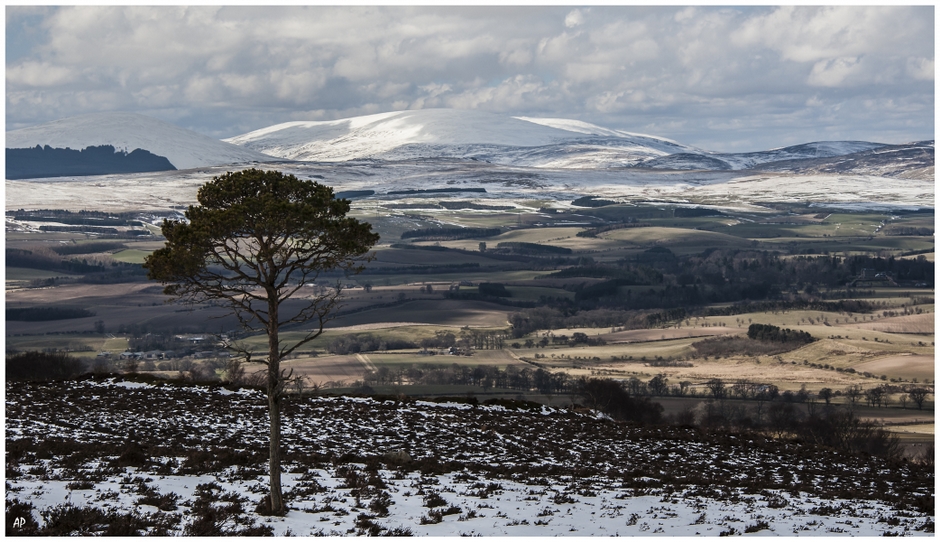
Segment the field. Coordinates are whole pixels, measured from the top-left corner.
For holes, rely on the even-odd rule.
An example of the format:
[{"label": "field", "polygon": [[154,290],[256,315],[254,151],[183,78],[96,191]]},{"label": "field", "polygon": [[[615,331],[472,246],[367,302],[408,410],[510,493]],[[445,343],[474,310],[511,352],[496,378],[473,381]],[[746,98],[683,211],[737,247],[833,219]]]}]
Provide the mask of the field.
[{"label": "field", "polygon": [[[572,210],[540,215],[534,209],[551,202],[519,200],[515,212],[425,210],[411,224],[420,227],[438,220],[469,226],[506,228],[505,232],[494,237],[445,241],[414,241],[415,247],[456,249],[445,252],[391,247],[395,236],[378,246],[372,272],[351,278],[353,288],[347,290],[345,306],[313,347],[325,363],[325,346],[339,334],[356,331],[354,326],[375,326],[370,333],[389,338],[402,338],[401,325],[421,324],[426,329],[408,332],[407,340],[419,341],[442,329],[458,332],[463,327],[493,330],[506,329],[510,314],[546,298],[568,303],[576,302],[575,285],[597,283],[598,279],[547,279],[554,271],[539,268],[539,258],[515,258],[492,252],[499,243],[518,242],[558,246],[600,263],[639,257],[652,247],[664,247],[678,255],[693,254],[705,247],[726,250],[785,250],[788,255],[824,251],[834,254],[874,254],[901,257],[904,252],[933,246],[929,238],[887,234],[926,228],[932,222],[920,214],[904,215],[846,211],[805,213],[729,212],[713,217],[672,217],[669,208],[636,206]],[[607,341],[604,347],[511,348],[514,355],[527,360],[544,353],[553,369],[577,375],[591,370],[650,377],[661,371],[638,362],[648,359],[692,359],[693,368],[663,370],[672,379],[687,379],[700,384],[711,378],[771,378],[782,389],[871,382],[859,373],[906,382],[933,381],[933,305],[932,290],[873,286],[858,289],[855,299],[872,303],[879,308],[866,314],[796,309],[739,313],[732,316],[696,316],[651,329],[543,329],[519,340],[582,331]],[[60,305],[88,308],[93,317],[39,322],[9,321],[6,336],[11,348],[64,348],[70,341],[102,347],[82,334],[92,333],[98,320],[111,335],[131,325],[157,330],[202,333],[234,328],[234,321],[219,310],[200,308],[190,311],[167,303],[158,286],[141,281],[103,286],[75,282],[76,274],[59,274],[52,270],[10,268],[7,277],[7,306],[12,308]],[[804,348],[778,355],[775,360],[753,357],[699,360],[691,344],[709,335],[742,335],[753,322],[803,329],[821,340]],[[89,241],[81,233],[8,233],[8,247],[58,246]],[[503,282],[512,296],[503,300],[443,299],[452,290],[473,292],[479,282]],[[122,248],[100,256],[135,264],[161,243],[153,240],[125,240]],[[388,216],[377,223],[385,240],[385,226],[405,214],[378,201],[362,202],[363,218]],[[303,371],[312,377],[338,381],[357,380],[356,367],[316,370],[312,360]],[[635,215],[643,227],[609,230],[590,237],[577,237],[591,226]],[[648,286],[622,286],[619,293],[642,295]],[[857,372],[849,373],[806,367],[804,361]],[[63,283],[52,288],[27,287],[56,277]],[[575,368],[560,362],[569,358],[593,361]],[[848,243],[852,252],[832,246],[826,243]],[[633,358],[631,363],[611,362],[614,358]],[[476,364],[473,356],[455,362]],[[576,219],[588,225],[564,226]],[[77,338],[52,339],[51,333]]]}]

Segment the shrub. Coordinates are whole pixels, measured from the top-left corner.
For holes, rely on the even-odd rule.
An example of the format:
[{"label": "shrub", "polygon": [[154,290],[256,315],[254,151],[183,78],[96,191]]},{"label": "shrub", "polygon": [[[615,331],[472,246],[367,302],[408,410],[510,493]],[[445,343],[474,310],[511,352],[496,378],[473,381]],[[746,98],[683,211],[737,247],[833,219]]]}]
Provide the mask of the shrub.
[{"label": "shrub", "polygon": [[384,339],[376,337],[370,334],[360,334],[339,337],[334,340],[328,345],[327,350],[331,353],[342,355],[364,352],[417,348],[416,344],[407,340]]},{"label": "shrub", "polygon": [[[220,485],[212,483],[198,485],[194,494],[196,498],[191,509],[194,520],[184,528],[184,536],[260,536],[273,534],[273,528],[268,525],[256,526],[254,520],[244,517],[245,510],[242,503],[247,499],[231,492],[223,494]],[[270,503],[266,495],[259,505],[260,513],[264,512],[265,503]]]},{"label": "shrub", "polygon": [[572,201],[572,205],[583,207],[593,207],[591,208],[602,207],[612,205],[617,205],[616,201],[600,199],[596,196],[583,196]]},{"label": "shrub", "polygon": [[178,524],[179,515],[150,514],[142,515],[136,512],[122,513],[112,510],[104,510],[91,506],[77,506],[67,503],[44,510],[42,514],[45,525],[36,533],[43,536],[65,536],[88,535],[121,536],[138,536],[146,534],[166,537],[170,532],[171,526]]},{"label": "shrub", "polygon": [[473,238],[491,237],[502,233],[501,228],[453,227],[451,228],[430,228],[406,231],[401,234],[401,239],[432,240],[451,240]]},{"label": "shrub", "polygon": [[809,333],[797,330],[792,330],[788,328],[782,330],[780,327],[768,324],[751,324],[748,329],[747,336],[752,339],[764,342],[773,342],[788,343],[807,344],[816,341]]},{"label": "shrub", "polygon": [[512,294],[506,288],[504,284],[498,283],[480,283],[478,287],[479,294],[483,296],[506,297],[512,297]]},{"label": "shrub", "polygon": [[797,435],[809,441],[854,453],[865,453],[892,459],[900,459],[902,452],[899,438],[877,425],[874,421],[861,419],[853,411],[829,411],[822,414],[812,415],[793,427]]},{"label": "shrub", "polygon": [[69,379],[83,373],[86,369],[84,363],[78,359],[63,353],[47,353],[34,351],[16,354],[6,357],[6,380],[11,381],[43,381]]},{"label": "shrub", "polygon": [[430,508],[447,506],[448,504],[446,500],[441,497],[438,493],[434,492],[430,492],[423,498],[424,506]]},{"label": "shrub", "polygon": [[663,407],[658,403],[651,402],[648,397],[634,397],[619,383],[612,380],[593,378],[589,379],[581,379],[577,386],[577,394],[585,399],[590,407],[605,413],[615,419],[640,423],[658,423],[662,417]]},{"label": "shrub", "polygon": [[700,356],[729,356],[733,355],[758,356],[774,355],[793,350],[803,345],[799,343],[765,342],[746,337],[736,336],[722,336],[705,339],[691,344]]},{"label": "shrub", "polygon": [[394,504],[389,493],[383,490],[380,494],[373,498],[369,505],[369,509],[379,517],[386,517],[389,515],[389,511],[388,507],[392,504]]},{"label": "shrub", "polygon": [[418,522],[422,525],[428,525],[441,523],[443,520],[443,515],[441,511],[431,509],[426,516],[422,516]]}]

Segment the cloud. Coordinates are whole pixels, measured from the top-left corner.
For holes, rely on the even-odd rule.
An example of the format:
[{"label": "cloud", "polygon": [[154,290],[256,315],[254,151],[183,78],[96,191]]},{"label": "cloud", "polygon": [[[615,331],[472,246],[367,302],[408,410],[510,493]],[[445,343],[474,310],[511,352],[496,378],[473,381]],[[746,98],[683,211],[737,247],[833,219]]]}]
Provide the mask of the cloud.
[{"label": "cloud", "polygon": [[[232,6],[74,6],[30,9],[7,8],[7,129],[86,112],[119,109],[151,114],[221,138],[307,115],[315,121],[406,108],[439,107],[475,108],[516,115],[567,117],[632,131],[643,131],[718,150],[729,141],[749,141],[757,147],[774,146],[780,136],[817,139],[839,124],[844,133],[871,133],[872,125],[922,138],[933,133],[933,7],[680,7],[442,6],[296,6],[275,8]],[[915,112],[904,112],[896,103],[909,103]],[[813,119],[822,110],[829,115],[824,123]],[[891,113],[879,116],[874,107],[887,107]],[[754,131],[746,138],[733,130]]]},{"label": "cloud", "polygon": [[906,65],[907,74],[913,79],[923,81],[934,81],[935,75],[934,59],[931,59],[920,57],[907,58]]},{"label": "cloud", "polygon": [[582,25],[584,22],[584,17],[582,11],[579,9],[573,9],[565,18],[564,23],[567,28],[573,28]]},{"label": "cloud", "polygon": [[39,62],[27,61],[14,66],[7,70],[7,84],[17,87],[52,87],[67,84],[74,81],[75,73],[70,67],[57,65],[46,62]]},{"label": "cloud", "polygon": [[761,45],[780,52],[784,59],[800,62],[815,62],[829,58],[855,56],[865,54],[896,54],[903,51],[933,49],[933,44],[920,42],[928,28],[932,35],[932,8],[925,7],[904,9],[885,6],[850,6],[804,7],[788,6],[775,9],[765,15],[754,17],[745,22],[732,38],[745,45]]},{"label": "cloud", "polygon": [[812,85],[827,86],[839,86],[849,78],[858,73],[860,68],[859,58],[855,57],[841,57],[829,60],[822,60],[815,63],[807,81]]}]

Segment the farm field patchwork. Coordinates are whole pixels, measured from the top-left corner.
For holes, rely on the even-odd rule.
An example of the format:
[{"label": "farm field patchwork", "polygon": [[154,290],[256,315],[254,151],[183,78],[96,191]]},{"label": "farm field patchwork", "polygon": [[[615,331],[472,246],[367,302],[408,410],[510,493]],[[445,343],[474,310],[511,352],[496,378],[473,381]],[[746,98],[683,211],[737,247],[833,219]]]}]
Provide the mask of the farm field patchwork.
[{"label": "farm field patchwork", "polygon": [[[76,356],[98,379],[59,384],[60,399],[48,384],[8,383],[7,448],[16,450],[8,499],[32,495],[32,518],[58,503],[87,500],[120,514],[143,513],[151,534],[193,534],[201,510],[224,503],[256,528],[277,534],[564,535],[730,534],[825,535],[927,534],[932,531],[932,482],[910,478],[934,443],[934,362],[933,236],[924,234],[933,222],[922,212],[856,212],[778,203],[720,207],[721,215],[685,204],[636,202],[580,209],[557,194],[539,194],[547,199],[533,203],[530,196],[472,200],[476,205],[513,204],[513,211],[406,208],[428,198],[377,196],[354,201],[354,215],[373,222],[383,237],[375,259],[361,275],[327,274],[302,292],[308,298],[341,282],[343,304],[320,336],[282,364],[297,379],[290,384],[287,487],[295,506],[285,519],[264,518],[252,512],[264,491],[264,404],[256,391],[219,388],[232,360],[217,344],[217,335],[235,339],[259,355],[268,348],[264,334],[245,335],[223,309],[166,304],[161,285],[146,281],[137,264],[162,242],[154,237],[105,239],[73,232],[14,231],[8,227],[8,253],[35,267],[14,267],[7,277],[7,309],[44,317],[7,321],[7,353],[33,351]],[[769,429],[743,443],[734,434],[767,414],[757,410],[764,401],[775,408],[792,408],[800,420],[827,406],[854,413],[899,437],[907,466],[802,447]],[[610,379],[637,397],[664,405],[662,426],[637,427],[571,408],[587,400],[576,392],[581,379]],[[778,345],[747,338],[755,323],[809,336],[812,342]],[[498,228],[499,235],[436,240],[407,237],[419,229]],[[151,378],[214,382],[195,387],[106,380],[131,370]],[[715,407],[741,415],[720,439],[710,432],[708,415]],[[82,394],[113,402],[137,429],[131,443],[127,424],[82,401]],[[525,407],[467,406],[485,400],[534,400],[553,408]],[[391,399],[297,397],[312,391],[396,397]],[[712,397],[709,386],[716,381],[750,395]],[[480,375],[524,375],[528,384],[493,383]],[[407,399],[406,395],[463,398],[443,406]],[[32,418],[25,411],[28,402],[60,412]],[[307,325],[283,329],[282,340],[305,336]],[[384,456],[403,448],[413,459],[397,464]],[[228,459],[215,462],[197,451],[206,448]],[[434,493],[447,503],[428,507],[424,498]],[[120,360],[124,352],[148,353],[142,360]],[[761,388],[780,392],[771,400],[756,397]],[[254,363],[243,368],[249,376],[264,367]],[[756,464],[781,465],[769,475]],[[928,394],[915,406],[910,391]],[[839,467],[823,473],[815,461]],[[49,317],[70,310],[82,317]],[[863,394],[881,391],[874,405]],[[888,268],[891,280],[873,276]],[[200,412],[196,399],[212,405]],[[69,453],[44,455],[47,448]]]}]

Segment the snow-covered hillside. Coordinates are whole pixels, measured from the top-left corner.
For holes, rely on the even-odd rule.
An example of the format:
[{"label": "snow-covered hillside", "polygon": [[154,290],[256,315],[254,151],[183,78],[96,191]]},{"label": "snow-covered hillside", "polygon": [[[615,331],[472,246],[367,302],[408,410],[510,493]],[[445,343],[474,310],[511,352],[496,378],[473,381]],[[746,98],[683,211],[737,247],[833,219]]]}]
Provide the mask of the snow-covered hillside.
[{"label": "snow-covered hillside", "polygon": [[328,162],[360,159],[415,160],[434,158],[469,159],[504,165],[527,167],[588,169],[637,167],[642,168],[688,170],[742,170],[777,161],[827,158],[880,148],[883,144],[851,141],[817,142],[759,152],[722,154],[695,148],[664,138],[607,128],[572,119],[521,117],[513,117],[477,111],[446,109],[393,112],[331,121],[300,121],[280,124],[224,140],[257,151],[291,160]]},{"label": "snow-covered hillside", "polygon": [[6,149],[29,148],[38,146],[78,150],[95,146],[112,145],[116,150],[129,152],[139,149],[167,158],[174,167],[181,169],[254,162],[269,162],[278,160],[259,152],[234,145],[143,115],[119,112],[105,112],[85,115],[58,120],[31,127],[6,132]]},{"label": "snow-covered hillside", "polygon": [[678,152],[701,152],[666,139],[609,129],[578,121],[562,119],[539,119],[506,116],[483,112],[451,109],[429,109],[386,113],[331,121],[289,122],[254,131],[225,141],[286,159],[308,161],[345,161],[364,158],[398,160],[430,158],[465,158],[500,164],[536,167],[622,167],[636,165],[646,160]]},{"label": "snow-covered hillside", "polygon": [[[310,397],[285,399],[283,436],[284,488],[290,510],[285,517],[269,518],[252,511],[267,493],[267,416],[263,391],[153,384],[113,379],[67,382],[6,384],[7,486],[8,517],[24,517],[17,534],[64,535],[118,534],[197,535],[272,534],[276,535],[563,536],[678,536],[747,534],[788,536],[857,535],[933,535],[933,479],[931,468],[913,463],[893,464],[873,456],[854,456],[789,440],[773,440],[757,434],[702,434],[688,427],[628,425],[595,415],[526,404],[506,405],[342,397]],[[65,522],[64,517],[101,519]]]},{"label": "snow-covered hillside", "polygon": [[[298,121],[279,124],[221,141],[142,115],[127,113],[98,113],[56,121],[7,133],[7,149],[34,148],[38,145],[76,150],[111,145],[117,153],[140,149],[167,159],[176,169],[287,161],[337,163],[366,159],[390,162],[440,160],[463,161],[542,170],[622,170],[627,168],[687,171],[728,171],[755,170],[829,172],[877,175],[886,170],[901,177],[909,165],[932,174],[933,143],[917,144],[916,161],[901,153],[882,154],[874,151],[890,147],[880,143],[853,141],[816,142],[752,153],[718,153],[685,145],[665,138],[603,127],[573,119],[518,117],[471,110],[429,109],[383,113],[330,121]],[[29,174],[29,164],[13,164],[19,156],[8,151],[8,173],[18,170],[9,166],[22,165],[28,174],[8,175],[8,179],[50,176]],[[842,160],[837,167],[823,161],[852,157],[867,153],[863,160],[851,164]],[[90,175],[75,164],[65,164],[66,175]],[[151,169],[105,169],[98,174],[161,170]],[[41,163],[50,161],[45,155],[24,157]]]}]

